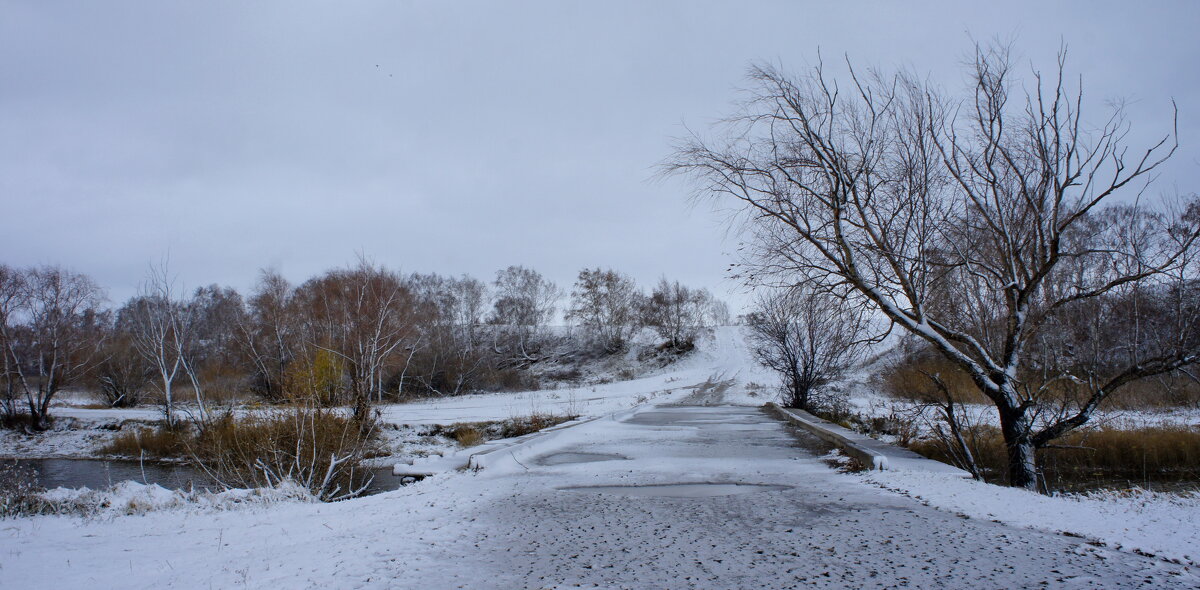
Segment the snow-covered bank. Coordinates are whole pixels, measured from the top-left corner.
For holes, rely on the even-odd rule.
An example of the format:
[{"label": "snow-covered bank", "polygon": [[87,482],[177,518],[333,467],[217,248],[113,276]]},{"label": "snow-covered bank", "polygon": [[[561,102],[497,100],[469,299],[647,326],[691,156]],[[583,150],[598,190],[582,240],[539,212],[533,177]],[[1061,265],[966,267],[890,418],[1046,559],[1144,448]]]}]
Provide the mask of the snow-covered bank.
[{"label": "snow-covered bank", "polygon": [[1171,494],[1138,490],[1047,496],[1027,491],[933,473],[909,471],[884,471],[850,476],[921,501],[933,507],[975,518],[1044,531],[1080,537],[1114,548],[1143,553],[1200,567],[1200,494]]},{"label": "snow-covered bank", "polygon": [[172,490],[153,484],[148,485],[131,481],[124,481],[104,490],[58,488],[39,494],[45,505],[44,510],[52,513],[93,517],[112,517],[144,514],[149,512],[166,510],[201,511],[242,509],[248,506],[292,502],[314,503],[318,501],[305,488],[294,484],[286,484],[273,488],[245,489],[232,489],[219,492]]},{"label": "snow-covered bank", "polygon": [[160,415],[145,417],[142,410],[109,410],[108,412],[132,412],[128,417],[115,416],[79,417],[56,414],[55,423],[50,430],[34,434],[28,434],[18,430],[0,429],[0,459],[90,458],[95,456],[96,450],[109,442],[120,432],[152,427],[158,424]]}]

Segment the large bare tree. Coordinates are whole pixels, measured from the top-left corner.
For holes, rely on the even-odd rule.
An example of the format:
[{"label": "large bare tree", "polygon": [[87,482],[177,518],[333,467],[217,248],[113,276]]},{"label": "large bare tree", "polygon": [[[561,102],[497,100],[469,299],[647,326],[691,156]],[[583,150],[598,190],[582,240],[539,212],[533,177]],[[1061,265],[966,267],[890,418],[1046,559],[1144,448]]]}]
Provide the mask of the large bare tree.
[{"label": "large bare tree", "polygon": [[[1152,173],[1176,150],[1173,132],[1139,150],[1128,146],[1129,128],[1119,107],[1094,126],[1084,117],[1084,93],[1067,80],[1064,51],[1048,76],[1035,71],[1025,84],[1016,77],[1007,47],[976,47],[965,97],[948,97],[930,83],[908,73],[856,72],[851,66],[840,81],[819,65],[798,78],[766,66],[751,69],[753,87],[741,113],[728,120],[716,140],[695,138],[682,144],[666,169],[695,177],[702,193],[740,204],[741,218],[754,236],[739,276],[754,284],[803,284],[820,291],[846,289],[959,366],[995,405],[1008,452],[1008,482],[1017,487],[1036,488],[1036,449],[1089,421],[1099,405],[1131,381],[1181,368],[1197,359],[1197,338],[1190,322],[1173,331],[1164,325],[1152,339],[1131,338],[1106,367],[1065,362],[1048,363],[1044,340],[1080,308],[1111,302],[1129,290],[1170,303],[1156,294],[1187,291],[1194,269],[1185,264],[1198,236],[1196,204],[1169,209],[1143,196]],[[1139,306],[1128,306],[1115,317],[1132,326]],[[1179,306],[1169,313],[1194,313],[1194,307]],[[1069,396],[1058,384],[1073,384]]]},{"label": "large bare tree", "polygon": [[286,279],[276,270],[262,269],[258,283],[248,299],[247,312],[241,319],[241,324],[238,328],[238,342],[245,358],[253,368],[252,388],[269,400],[278,401],[286,398],[288,394],[287,373],[297,354],[299,329],[296,310],[292,304],[294,289]]}]

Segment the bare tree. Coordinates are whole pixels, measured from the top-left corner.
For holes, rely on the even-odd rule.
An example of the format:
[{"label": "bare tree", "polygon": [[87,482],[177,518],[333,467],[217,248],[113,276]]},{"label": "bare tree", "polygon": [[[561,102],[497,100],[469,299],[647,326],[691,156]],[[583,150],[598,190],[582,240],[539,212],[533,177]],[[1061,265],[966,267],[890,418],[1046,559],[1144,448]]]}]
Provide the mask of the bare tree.
[{"label": "bare tree", "polygon": [[106,328],[107,336],[99,355],[100,359],[95,369],[95,379],[97,388],[111,407],[134,407],[140,402],[146,389],[155,376],[155,369],[139,351],[135,343],[135,333],[132,326],[131,307],[125,306],[111,317]]},{"label": "bare tree", "polygon": [[645,324],[654,327],[660,336],[666,339],[669,346],[677,349],[691,347],[699,331],[722,319],[728,321],[728,310],[705,289],[693,289],[683,285],[676,281],[670,282],[662,278],[645,301],[643,311]]},{"label": "bare tree", "polygon": [[572,295],[568,317],[577,321],[587,334],[607,352],[621,351],[635,332],[641,328],[641,309],[643,296],[632,279],[615,271],[597,268],[580,270]]},{"label": "bare tree", "polygon": [[24,397],[30,418],[30,427],[35,430],[44,430],[50,427],[50,402],[58,391],[82,378],[97,360],[97,351],[101,342],[100,307],[104,299],[103,292],[90,277],[60,268],[47,266],[21,272],[0,266],[0,340],[5,346],[5,378],[6,395],[14,397],[13,393]]},{"label": "bare tree", "polygon": [[[422,335],[419,347],[409,347],[409,354],[414,358],[409,364],[415,383],[429,393],[454,395],[473,385],[493,357],[482,344],[480,330],[486,297],[486,286],[478,280],[467,276],[449,278],[434,274],[413,274],[408,281],[419,303]],[[399,389],[404,387],[403,374]]]},{"label": "bare tree", "polygon": [[238,341],[245,357],[253,367],[254,376],[252,389],[270,400],[283,400],[288,393],[287,371],[296,356],[298,326],[292,304],[293,288],[278,271],[263,269],[260,273],[260,278],[248,302],[248,309],[238,328]]},{"label": "bare tree", "polygon": [[358,265],[349,269],[331,271],[320,277],[310,280],[297,289],[295,299],[303,314],[302,320],[304,339],[308,347],[333,356],[344,369],[353,406],[355,419],[364,424],[368,422],[372,399],[382,394],[385,380],[393,370],[401,370],[408,357],[400,354],[406,345],[414,345],[419,334],[412,316],[414,300],[410,291],[398,275],[361,259]]},{"label": "bare tree", "polygon": [[246,324],[246,307],[241,295],[234,288],[214,285],[197,288],[185,302],[191,323],[190,337],[186,343],[186,369],[193,387],[199,390],[202,386],[206,392],[206,401],[210,402],[216,393],[236,394],[244,384],[239,367],[243,358],[240,344],[239,329]]},{"label": "bare tree", "polygon": [[746,318],[754,354],[760,363],[778,373],[784,380],[787,406],[815,411],[815,396],[827,385],[841,376],[860,359],[865,346],[876,339],[877,334],[872,333],[862,307],[854,305],[843,298],[802,288],[793,288],[758,296],[754,310]]},{"label": "bare tree", "polygon": [[202,390],[196,377],[194,366],[188,360],[191,344],[193,324],[192,311],[184,300],[178,298],[173,279],[170,275],[167,265],[163,264],[152,266],[138,296],[128,304],[128,312],[133,332],[135,346],[141,355],[152,364],[158,378],[157,385],[163,397],[163,408],[167,425],[172,428],[176,423],[174,390],[176,380],[181,374],[189,376],[193,383],[199,421],[204,422],[206,415]]},{"label": "bare tree", "polygon": [[5,419],[14,419],[17,413],[21,388],[21,374],[19,370],[19,357],[12,352],[16,343],[19,315],[25,304],[26,294],[24,274],[16,269],[0,263],[0,351],[3,357],[0,376],[3,380],[3,390],[0,394],[0,411]]},{"label": "bare tree", "polygon": [[487,321],[494,327],[495,344],[494,352],[508,359],[507,364],[527,364],[538,360],[536,355],[544,328],[555,317],[556,307],[563,294],[560,288],[536,271],[522,266],[512,266],[497,272],[494,284],[494,298],[493,309]]},{"label": "bare tree", "polygon": [[[977,47],[966,98],[954,101],[912,74],[850,73],[841,86],[818,65],[809,75],[794,79],[767,66],[752,69],[753,92],[741,115],[729,121],[723,143],[695,139],[681,146],[668,170],[690,174],[701,182],[701,193],[737,201],[754,239],[740,276],[754,284],[808,284],[819,290],[847,289],[899,326],[922,339],[964,371],[996,407],[1008,451],[1009,485],[1037,488],[1036,449],[1088,422],[1099,405],[1131,381],[1181,368],[1197,359],[1195,341],[1182,333],[1156,347],[1131,346],[1122,361],[1093,374],[1080,374],[1070,366],[1040,367],[1041,342],[1070,311],[1122,289],[1159,290],[1194,247],[1198,226],[1195,212],[1176,217],[1140,198],[1150,174],[1175,151],[1173,133],[1137,152],[1126,147],[1129,128],[1119,108],[1095,128],[1085,122],[1082,90],[1069,88],[1062,55],[1049,77],[1036,72],[1019,93],[1007,49]],[[1072,400],[1045,398],[1062,382],[1080,383],[1084,391]],[[1124,195],[1122,211],[1105,206]],[[1047,411],[1064,400],[1068,408]]]}]

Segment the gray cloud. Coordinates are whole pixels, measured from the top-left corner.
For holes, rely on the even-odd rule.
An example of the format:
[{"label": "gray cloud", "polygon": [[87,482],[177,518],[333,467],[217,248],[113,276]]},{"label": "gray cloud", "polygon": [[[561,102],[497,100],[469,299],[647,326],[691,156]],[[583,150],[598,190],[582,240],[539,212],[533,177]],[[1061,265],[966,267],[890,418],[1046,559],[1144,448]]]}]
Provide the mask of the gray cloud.
[{"label": "gray cloud", "polygon": [[708,3],[684,2],[529,3],[453,2],[271,3],[0,2],[0,196],[5,214],[0,251],[8,264],[61,263],[96,276],[120,300],[133,292],[150,262],[170,252],[173,267],[188,286],[216,282],[247,288],[261,266],[278,265],[293,281],[350,261],[359,250],[394,268],[488,276],[508,264],[532,265],[566,286],[581,266],[612,265],[648,284],[662,274],[724,290],[725,253],[736,247],[705,207],[689,208],[683,183],[648,181],[672,138],[728,112],[748,62],[767,59],[798,70],[821,54],[830,62],[848,53],[857,63],[912,67],[953,88],[963,80],[959,64],[972,39],[1015,38],[1021,54],[1045,66],[1063,41],[1094,102],[1127,97],[1137,139],[1168,129],[1170,97],[1180,103],[1182,151],[1160,177],[1161,190],[1197,191],[1200,106],[1196,3],[1000,3],[986,7],[955,3],[845,3],[845,7],[791,2]]}]

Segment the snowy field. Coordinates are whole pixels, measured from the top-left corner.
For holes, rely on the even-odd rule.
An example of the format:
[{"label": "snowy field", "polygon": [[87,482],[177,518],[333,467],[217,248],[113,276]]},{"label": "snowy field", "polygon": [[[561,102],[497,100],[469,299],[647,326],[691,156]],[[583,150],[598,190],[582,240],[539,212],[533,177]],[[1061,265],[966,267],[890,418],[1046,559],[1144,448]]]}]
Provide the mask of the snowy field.
[{"label": "snowy field", "polygon": [[1021,490],[933,473],[892,471],[869,473],[861,476],[865,481],[947,511],[979,519],[1083,538],[1091,542],[1114,548],[1141,552],[1200,568],[1200,494],[1174,494],[1137,490],[1122,492],[1101,491],[1082,494],[1069,494],[1052,497]]},{"label": "snowy field", "polygon": [[1088,543],[1087,539],[1009,526],[932,508],[861,476],[835,473],[814,452],[796,445],[793,433],[755,408],[659,406],[569,429],[528,461],[513,461],[479,472],[443,474],[390,493],[335,504],[266,501],[178,507],[126,516],[107,513],[94,518],[42,517],[6,521],[0,529],[0,566],[5,584],[21,588],[119,587],[124,588],[524,588],[941,587],[1117,587],[1190,588],[1200,583],[1192,567]]},{"label": "snowy field", "polygon": [[[774,380],[753,363],[737,328],[724,328],[689,358],[660,373],[635,380],[567,389],[455,398],[383,407],[386,422],[414,425],[507,419],[536,412],[608,416],[548,438],[538,458],[476,472],[448,472],[389,493],[333,504],[312,503],[289,491],[189,495],[131,483],[107,492],[53,492],[61,498],[104,504],[93,516],[41,516],[0,521],[0,586],[19,588],[114,587],[136,588],[313,587],[403,588],[464,586],[474,588],[559,587],[598,582],[602,587],[871,586],[960,586],[959,572],[970,572],[981,587],[1017,587],[1043,582],[1052,587],[1200,587],[1200,498],[1146,493],[1048,497],[976,482],[909,472],[839,474],[813,453],[794,447],[783,427],[748,408],[673,409],[672,404],[758,406]],[[790,487],[771,491],[699,498],[643,497],[561,490],[569,486],[662,484],[678,482],[758,483]],[[572,456],[596,455],[615,460],[557,463],[546,458],[563,453]],[[80,421],[99,410],[63,410]]]}]

